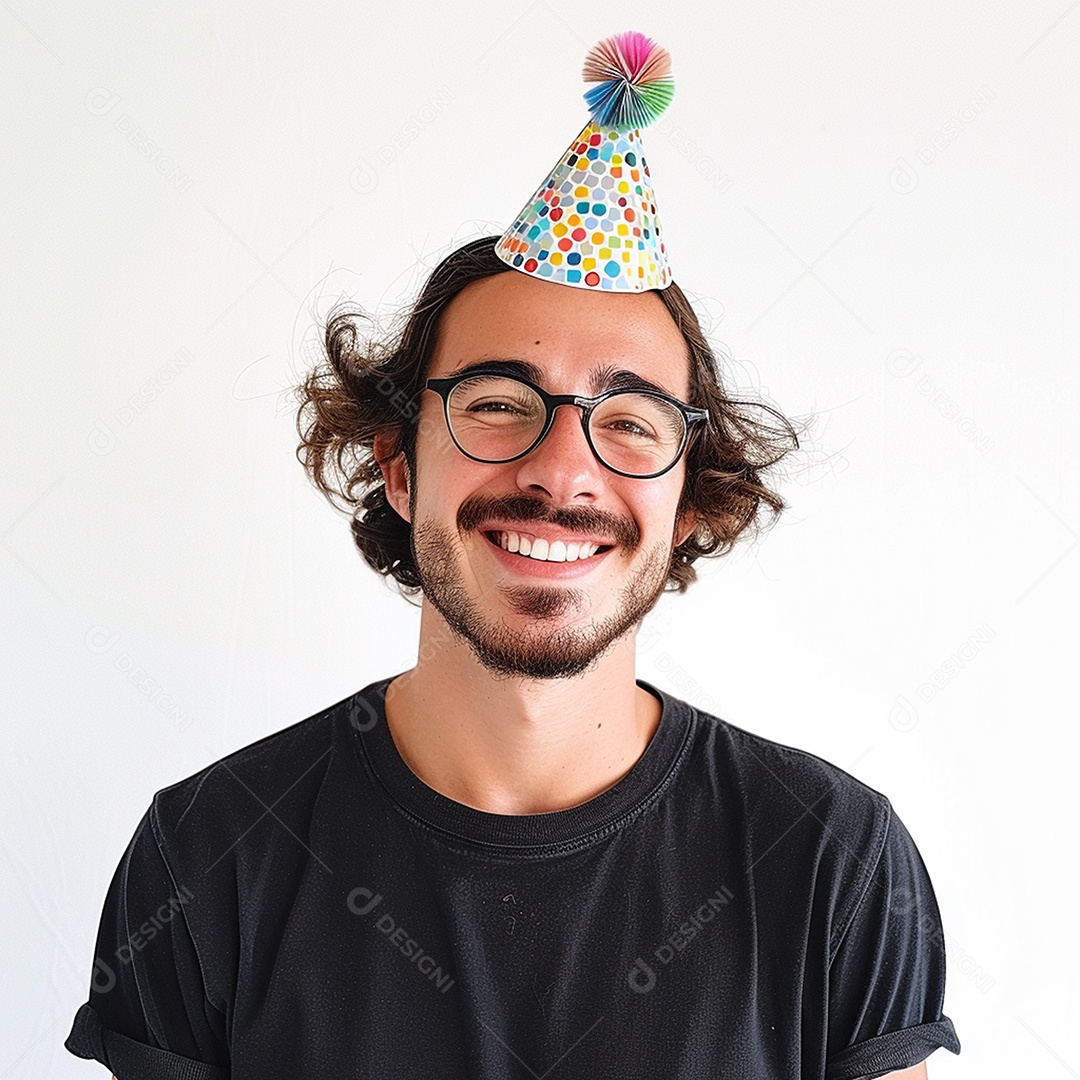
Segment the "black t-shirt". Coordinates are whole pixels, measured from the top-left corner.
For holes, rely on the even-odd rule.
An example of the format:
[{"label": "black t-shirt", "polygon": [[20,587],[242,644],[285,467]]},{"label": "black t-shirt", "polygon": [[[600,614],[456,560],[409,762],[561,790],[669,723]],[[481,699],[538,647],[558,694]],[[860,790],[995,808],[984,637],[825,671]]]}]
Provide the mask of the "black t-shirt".
[{"label": "black t-shirt", "polygon": [[421,782],[401,758],[385,721],[387,678],[156,793],[113,878],[104,906],[88,1003],[80,1008],[66,1047],[107,1065],[122,1080],[299,1080],[343,1077],[442,1080],[628,1079],[853,1080],[912,1066],[941,1046],[960,1052],[955,1029],[942,1012],[945,972],[944,940],[934,894],[920,855],[887,798],[816,756],[750,734],[639,680],[663,705],[661,722],[643,755],[616,785],[574,809],[533,815],[494,815],[451,800]]}]

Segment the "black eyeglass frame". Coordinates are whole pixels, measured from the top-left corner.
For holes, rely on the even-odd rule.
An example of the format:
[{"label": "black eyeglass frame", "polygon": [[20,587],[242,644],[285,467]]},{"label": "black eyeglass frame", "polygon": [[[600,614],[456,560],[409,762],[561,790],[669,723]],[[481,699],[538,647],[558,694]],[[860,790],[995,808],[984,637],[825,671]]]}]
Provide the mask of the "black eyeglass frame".
[{"label": "black eyeglass frame", "polygon": [[[424,388],[434,391],[442,398],[444,415],[448,430],[458,450],[469,459],[484,463],[502,464],[518,460],[535,450],[547,435],[554,421],[555,409],[562,405],[576,405],[582,410],[580,416],[586,440],[595,458],[606,468],[619,475],[634,479],[654,479],[664,474],[676,465],[687,449],[697,425],[706,422],[709,417],[708,409],[690,406],[669,395],[646,388],[614,388],[594,397],[569,394],[552,394],[525,378],[507,373],[471,371],[442,378],[428,378]],[[454,431],[449,412],[450,394],[457,385],[470,379],[492,377],[509,379],[527,387],[536,393],[544,404],[546,412],[544,424],[535,440],[524,451],[505,459],[487,459],[471,454],[462,447]],[[592,441],[589,424],[592,413],[597,406],[614,396],[631,393],[640,394],[659,399],[675,407],[682,414],[684,425],[681,443],[671,462],[661,470],[648,474],[627,473],[604,461]]]}]

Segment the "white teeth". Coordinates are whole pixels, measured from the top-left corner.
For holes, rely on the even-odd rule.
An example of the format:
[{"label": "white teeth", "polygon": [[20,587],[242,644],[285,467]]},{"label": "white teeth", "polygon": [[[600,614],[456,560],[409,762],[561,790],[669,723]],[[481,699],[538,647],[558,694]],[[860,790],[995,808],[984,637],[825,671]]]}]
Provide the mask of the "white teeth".
[{"label": "white teeth", "polygon": [[585,559],[596,553],[598,545],[590,543],[566,542],[560,540],[549,542],[540,538],[534,538],[508,530],[499,532],[498,537],[499,545],[505,550],[534,558],[540,561],[569,562]]}]

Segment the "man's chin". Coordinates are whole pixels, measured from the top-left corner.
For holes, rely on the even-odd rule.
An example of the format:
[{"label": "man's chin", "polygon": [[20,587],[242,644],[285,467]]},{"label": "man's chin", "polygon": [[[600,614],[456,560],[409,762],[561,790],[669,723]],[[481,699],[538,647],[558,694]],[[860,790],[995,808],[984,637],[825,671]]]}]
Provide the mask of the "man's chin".
[{"label": "man's chin", "polygon": [[619,638],[611,636],[612,624],[599,627],[591,620],[583,620],[572,608],[568,613],[557,589],[538,589],[542,595],[519,599],[532,605],[534,611],[549,604],[551,609],[542,614],[509,613],[493,619],[484,619],[475,612],[441,611],[454,636],[469,646],[476,658],[492,675],[538,679],[568,678],[588,670]]},{"label": "man's chin", "polygon": [[592,641],[577,641],[553,640],[550,631],[545,631],[529,641],[529,634],[516,636],[512,641],[497,637],[478,636],[467,639],[476,659],[494,676],[525,678],[544,680],[574,677],[595,666],[599,658],[613,643],[600,645]]}]

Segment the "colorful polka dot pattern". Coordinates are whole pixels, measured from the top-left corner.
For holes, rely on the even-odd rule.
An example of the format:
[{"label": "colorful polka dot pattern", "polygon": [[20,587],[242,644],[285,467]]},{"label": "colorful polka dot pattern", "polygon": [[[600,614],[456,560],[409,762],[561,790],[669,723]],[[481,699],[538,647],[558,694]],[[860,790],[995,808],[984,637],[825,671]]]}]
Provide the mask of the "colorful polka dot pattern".
[{"label": "colorful polka dot pattern", "polygon": [[639,129],[623,133],[599,127],[592,121],[580,133],[559,162],[496,245],[496,254],[512,267],[541,279],[587,289],[628,292],[665,288],[672,281]]}]

